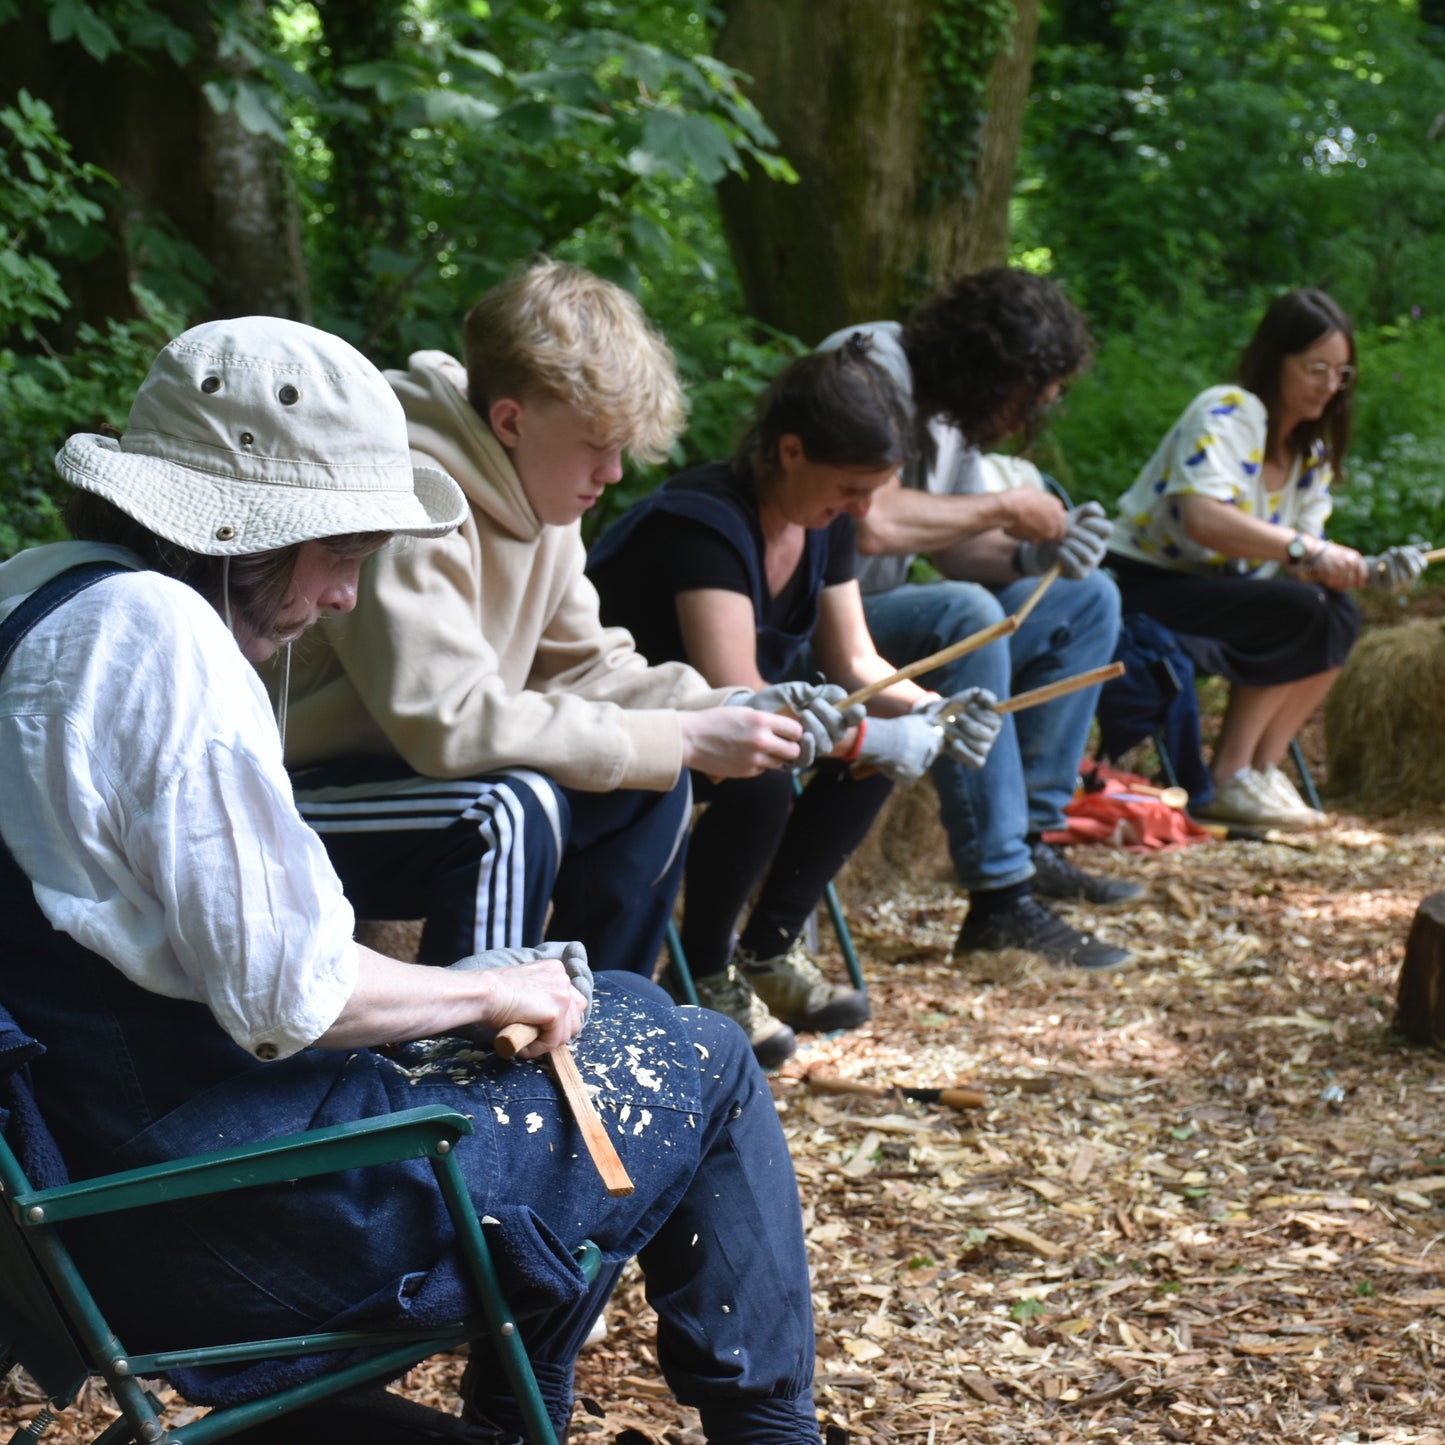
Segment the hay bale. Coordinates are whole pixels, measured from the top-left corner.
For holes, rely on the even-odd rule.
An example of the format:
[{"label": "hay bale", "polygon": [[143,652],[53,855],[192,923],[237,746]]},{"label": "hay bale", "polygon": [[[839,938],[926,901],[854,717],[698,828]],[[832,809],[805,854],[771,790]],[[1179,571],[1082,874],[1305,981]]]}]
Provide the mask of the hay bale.
[{"label": "hay bale", "polygon": [[1445,716],[1445,623],[1419,620],[1368,632],[1358,641],[1325,704],[1325,728],[1329,793],[1364,811],[1388,813],[1419,805],[1445,802],[1445,749],[1440,746],[1441,719]]},{"label": "hay bale", "polygon": [[838,875],[837,883],[845,908],[896,896],[901,883],[915,886],[926,882],[945,881],[954,877],[946,837],[938,816],[938,798],[930,780],[923,779],[907,788],[895,788],[865,839]]},{"label": "hay bale", "polygon": [[418,954],[424,920],[410,921],[358,921],[354,934],[357,942],[379,953],[407,962],[415,962]]}]

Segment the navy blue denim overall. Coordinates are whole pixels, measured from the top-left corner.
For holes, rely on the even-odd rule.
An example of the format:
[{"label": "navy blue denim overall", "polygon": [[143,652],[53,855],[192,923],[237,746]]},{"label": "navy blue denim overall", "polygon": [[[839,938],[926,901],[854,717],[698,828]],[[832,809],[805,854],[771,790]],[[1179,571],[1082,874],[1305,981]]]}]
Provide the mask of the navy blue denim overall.
[{"label": "navy blue denim overall", "polygon": [[[806,534],[802,562],[806,578],[805,601],[788,630],[765,625],[767,584],[761,550],[754,536],[748,501],[729,465],[714,463],[691,469],[665,481],[656,490],[624,511],[589,551],[586,570],[604,600],[604,620],[617,621],[607,613],[608,574],[611,569],[638,565],[627,549],[639,525],[656,512],[685,517],[717,533],[733,547],[747,570],[756,625],[756,660],[759,673],[768,683],[784,681],[817,627],[828,553],[825,537],[811,530]],[[651,661],[681,660],[652,657]]]},{"label": "navy blue denim overall", "polygon": [[[674,1008],[659,989],[631,976],[599,976],[593,1018],[573,1048],[637,1189],[628,1199],[609,1199],[549,1074],[536,1064],[510,1064],[457,1038],[411,1044],[392,1057],[372,1051],[307,1049],[282,1061],[261,1062],[233,1043],[202,1004],[163,997],[131,983],[109,962],[51,927],[9,851],[0,846],[0,914],[8,925],[0,957],[0,999],[22,1029],[47,1047],[30,1066],[33,1092],[74,1178],[437,1102],[472,1116],[477,1133],[457,1150],[478,1213],[499,1221],[487,1231],[509,1296],[524,1319],[528,1349],[559,1430],[566,1427],[575,1354],[627,1258],[638,1254],[659,1319],[659,1361],[679,1401],[698,1407],[710,1441],[817,1442],[810,1389],[814,1342],[796,1183],[772,1099],[740,1029],[706,1010]],[[140,1351],[376,1318],[436,1322],[470,1307],[445,1208],[425,1161],[411,1161],[209,1201],[127,1212],[72,1240],[89,1280],[128,1348]],[[199,1403],[230,1401],[300,1378],[328,1361],[231,1372],[178,1371],[175,1385]],[[605,1269],[590,1291],[570,1253],[587,1236],[602,1246]],[[510,1400],[489,1395],[474,1402],[495,1423],[515,1426]],[[26,603],[0,627],[0,665],[25,620]],[[72,572],[48,584],[58,594],[76,583]]]}]

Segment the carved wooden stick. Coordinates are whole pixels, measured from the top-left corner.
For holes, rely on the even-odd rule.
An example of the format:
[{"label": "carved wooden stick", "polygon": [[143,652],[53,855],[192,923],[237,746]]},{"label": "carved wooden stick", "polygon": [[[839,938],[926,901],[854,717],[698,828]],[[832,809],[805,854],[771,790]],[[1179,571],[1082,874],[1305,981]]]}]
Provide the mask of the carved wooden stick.
[{"label": "carved wooden stick", "polygon": [[1048,590],[1061,575],[1061,566],[1056,563],[1041,576],[1039,584],[1020,607],[1013,615],[1020,627],[1041,600]]},{"label": "carved wooden stick", "polygon": [[929,656],[907,665],[885,678],[870,684],[848,696],[838,705],[840,710],[867,701],[880,692],[897,683],[933,669],[1017,631],[1053,583],[1062,573],[1057,564],[1041,576],[1039,584],[1015,613]]},{"label": "carved wooden stick", "polygon": [[[610,1197],[626,1197],[634,1192],[634,1186],[610,1138],[581,1077],[568,1045],[564,1044],[544,1055],[551,1064],[562,1092],[580,1128],[584,1142]],[[538,1037],[538,1031],[527,1024],[514,1024],[499,1031],[493,1045],[498,1055],[509,1060]]]},{"label": "carved wooden stick", "polygon": [[1002,700],[995,704],[993,710],[1003,714],[1009,714],[1035,706],[1092,685],[1110,680],[1125,673],[1125,664],[1116,661]]},{"label": "carved wooden stick", "polygon": [[856,704],[865,702],[894,684],[931,670],[1008,635],[1016,631],[1019,624],[1015,617],[1009,616],[933,654],[909,664],[883,679],[874,682],[851,694],[836,706],[841,711]]}]

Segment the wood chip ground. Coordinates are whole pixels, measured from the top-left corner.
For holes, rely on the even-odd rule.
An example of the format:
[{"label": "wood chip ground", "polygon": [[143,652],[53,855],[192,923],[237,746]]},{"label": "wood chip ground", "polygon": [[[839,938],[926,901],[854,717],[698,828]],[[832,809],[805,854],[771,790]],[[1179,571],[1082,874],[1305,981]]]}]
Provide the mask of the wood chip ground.
[{"label": "wood chip ground", "polygon": [[[958,966],[948,956],[965,904],[950,887],[931,881],[850,913],[870,982],[874,1021],[849,1035],[811,1039],[773,1085],[799,1174],[814,1279],[820,1415],[864,1441],[951,1445],[955,1442],[1376,1442],[1445,1445],[1441,1366],[1445,1359],[1445,1058],[1392,1041],[1388,1028],[1402,947],[1416,904],[1442,885],[1445,812],[1382,822],[1343,815],[1306,848],[1219,843],[1152,857],[1092,850],[1079,862],[1146,883],[1148,898],[1129,913],[1068,912],[1136,950],[1134,969],[1093,979],[1010,956]],[[582,1355],[573,1441],[699,1442],[696,1414],[675,1405],[659,1377],[640,1279],[631,1273],[608,1310],[609,1335]],[[819,1095],[800,1079],[811,1068],[877,1083],[983,1085],[988,1106],[970,1115],[900,1101]],[[405,1390],[449,1408],[461,1362],[445,1358],[412,1372]],[[0,1388],[0,1436],[39,1408],[23,1377]],[[68,1421],[46,1437],[66,1445],[79,1437]],[[97,1401],[82,1418],[93,1430],[105,1415]]]}]

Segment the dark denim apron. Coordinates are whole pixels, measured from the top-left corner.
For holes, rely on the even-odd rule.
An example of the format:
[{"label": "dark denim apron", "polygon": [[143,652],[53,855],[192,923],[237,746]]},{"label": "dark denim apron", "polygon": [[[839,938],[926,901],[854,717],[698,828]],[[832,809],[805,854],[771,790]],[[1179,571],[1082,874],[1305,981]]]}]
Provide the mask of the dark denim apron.
[{"label": "dark denim apron", "polygon": [[[807,580],[806,601],[794,626],[786,630],[764,625],[767,585],[760,542],[756,535],[756,504],[727,464],[712,464],[692,469],[669,479],[645,498],[628,508],[590,549],[586,570],[604,598],[608,589],[607,578],[612,569],[641,566],[644,560],[629,555],[629,544],[640,523],[655,513],[682,516],[703,525],[723,537],[736,551],[747,571],[756,626],[758,671],[767,682],[779,682],[792,675],[792,666],[808,643],[817,624],[828,555],[826,530],[808,530],[802,563]],[[654,662],[687,660],[650,658]]]}]

